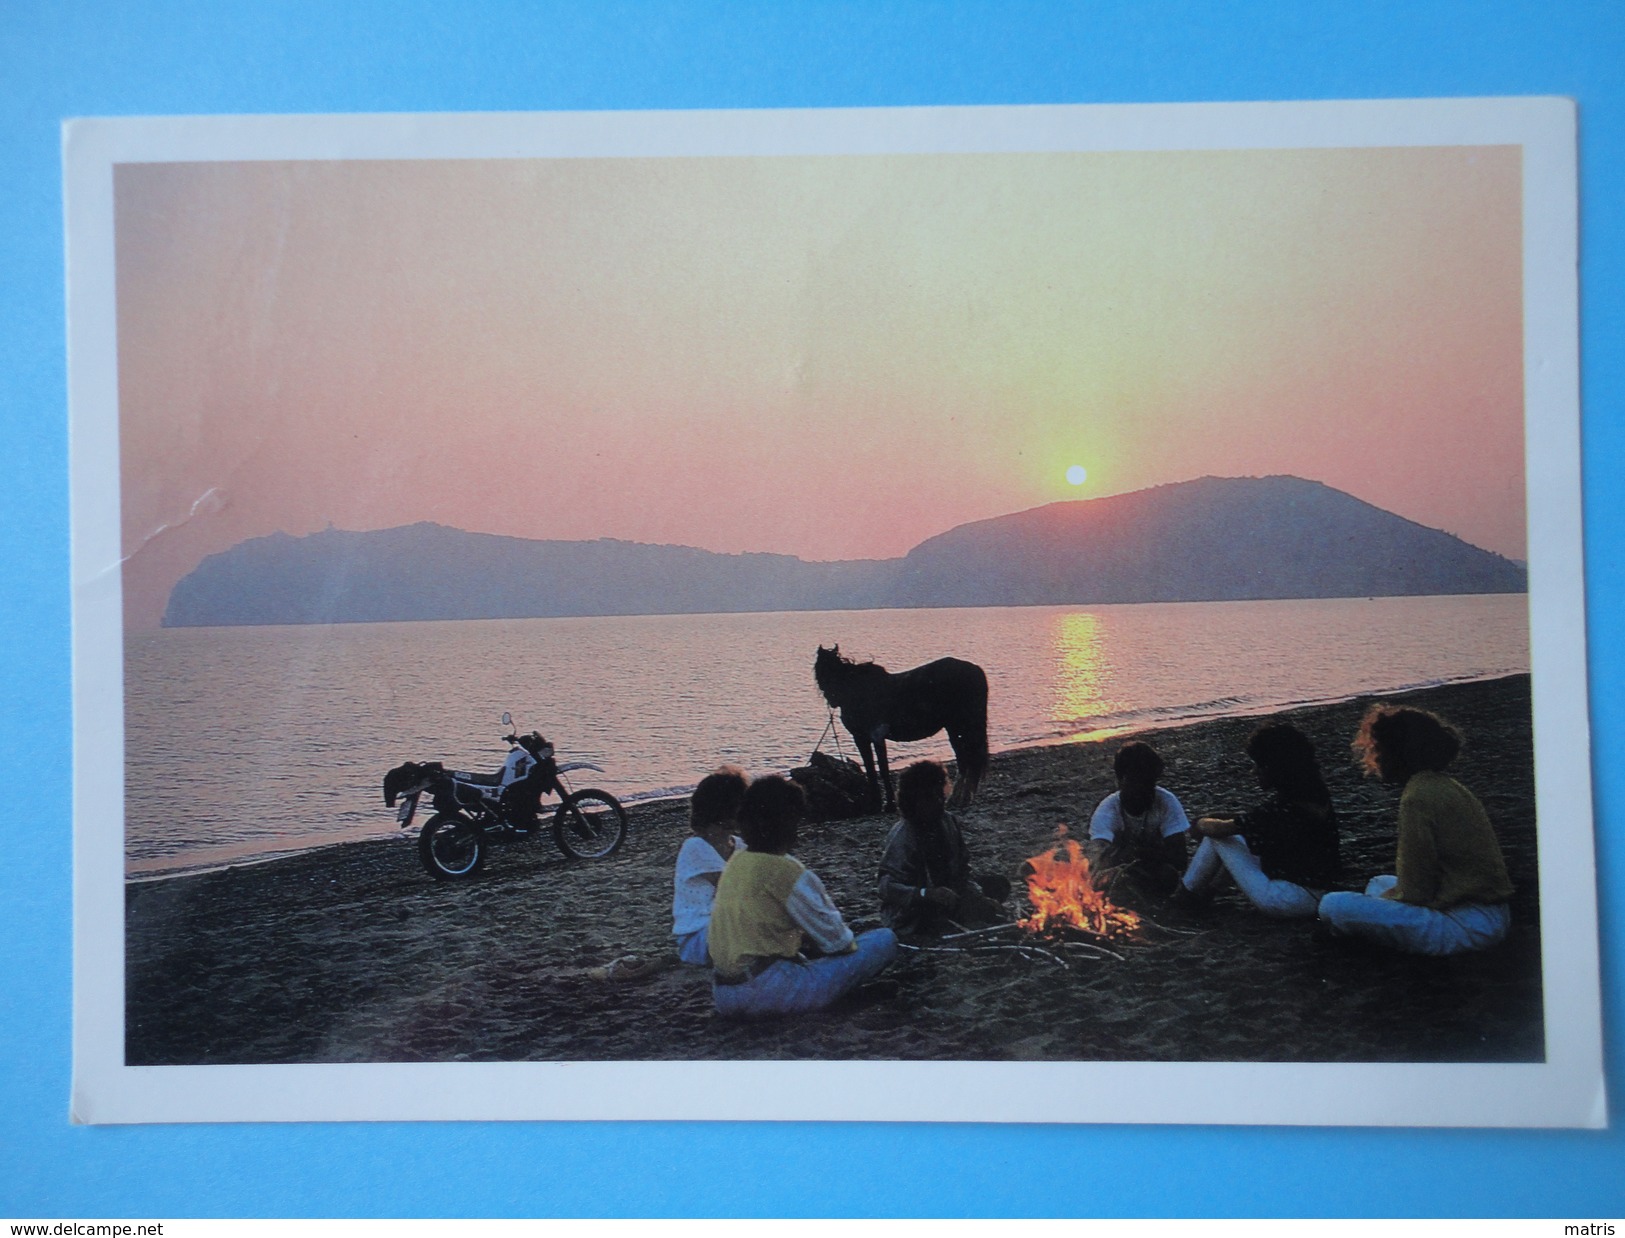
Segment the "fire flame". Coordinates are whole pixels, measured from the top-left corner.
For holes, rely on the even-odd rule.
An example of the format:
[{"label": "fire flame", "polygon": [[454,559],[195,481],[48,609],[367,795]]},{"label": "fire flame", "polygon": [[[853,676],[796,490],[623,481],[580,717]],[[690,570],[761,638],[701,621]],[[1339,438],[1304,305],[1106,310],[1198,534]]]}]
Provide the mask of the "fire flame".
[{"label": "fire flame", "polygon": [[1037,934],[1066,926],[1107,937],[1132,931],[1139,925],[1139,917],[1131,911],[1116,906],[1094,886],[1089,863],[1077,841],[1066,837],[1062,826],[1057,846],[1028,859],[1028,897],[1034,909],[1033,914],[1020,922],[1023,928]]}]

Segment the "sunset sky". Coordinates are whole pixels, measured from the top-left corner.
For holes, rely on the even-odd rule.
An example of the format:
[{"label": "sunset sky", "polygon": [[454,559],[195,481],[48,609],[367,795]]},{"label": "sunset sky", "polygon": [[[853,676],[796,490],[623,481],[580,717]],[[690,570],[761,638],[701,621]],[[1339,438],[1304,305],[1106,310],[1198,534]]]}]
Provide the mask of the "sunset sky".
[{"label": "sunset sky", "polygon": [[1516,147],[1276,151],[120,165],[115,177],[122,499],[127,623],[155,626],[172,585],[206,555],[267,532],[382,528],[420,520],[533,538],[617,538],[822,559],[895,556],[950,526],[1060,500],[1088,498],[1207,475],[1299,474],[1511,557],[1524,557],[1520,165]]}]

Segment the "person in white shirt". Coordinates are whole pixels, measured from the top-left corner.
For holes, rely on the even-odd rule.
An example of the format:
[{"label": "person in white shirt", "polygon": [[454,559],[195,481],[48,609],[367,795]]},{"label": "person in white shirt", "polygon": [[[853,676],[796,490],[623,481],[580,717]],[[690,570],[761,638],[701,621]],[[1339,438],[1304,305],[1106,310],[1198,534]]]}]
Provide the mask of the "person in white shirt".
[{"label": "person in white shirt", "polygon": [[677,940],[679,958],[684,964],[709,967],[708,933],[718,880],[738,841],[735,837],[739,815],[749,781],[743,770],[726,765],[701,780],[690,799],[690,836],[679,849],[674,876],[673,933]]},{"label": "person in white shirt", "polygon": [[1172,894],[1186,868],[1186,837],[1191,823],[1177,797],[1157,783],[1165,769],[1164,760],[1150,744],[1134,740],[1119,748],[1113,764],[1118,790],[1101,802],[1091,818],[1085,852],[1098,876],[1105,878],[1129,873],[1151,893]]}]

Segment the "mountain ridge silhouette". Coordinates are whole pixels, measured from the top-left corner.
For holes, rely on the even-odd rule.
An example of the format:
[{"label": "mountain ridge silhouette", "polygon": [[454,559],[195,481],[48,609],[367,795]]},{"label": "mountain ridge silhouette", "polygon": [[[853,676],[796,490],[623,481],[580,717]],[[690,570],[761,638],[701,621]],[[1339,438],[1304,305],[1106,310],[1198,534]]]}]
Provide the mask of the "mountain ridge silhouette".
[{"label": "mountain ridge silhouette", "polygon": [[1276,475],[1259,478],[1204,477],[1101,498],[1063,501],[956,526],[921,542],[900,559],[821,562],[764,552],[733,554],[607,538],[585,541],[538,540],[464,531],[426,521],[367,533],[328,529],[299,538],[281,532],[245,541],[205,559],[172,589],[162,620],[165,627],[691,613],[1349,597],[1526,591],[1527,573],[1519,564],[1315,481]]}]

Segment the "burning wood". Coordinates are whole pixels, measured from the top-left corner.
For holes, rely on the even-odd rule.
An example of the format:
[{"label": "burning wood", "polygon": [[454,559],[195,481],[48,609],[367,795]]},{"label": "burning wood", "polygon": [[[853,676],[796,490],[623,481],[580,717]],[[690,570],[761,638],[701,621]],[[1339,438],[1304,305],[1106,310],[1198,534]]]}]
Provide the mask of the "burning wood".
[{"label": "burning wood", "polygon": [[1057,846],[1026,860],[1028,897],[1034,909],[1033,914],[1018,923],[1033,934],[1075,929],[1102,939],[1132,933],[1140,925],[1140,917],[1131,911],[1115,906],[1104,893],[1095,887],[1089,864],[1078,842],[1066,837],[1062,826]]}]

